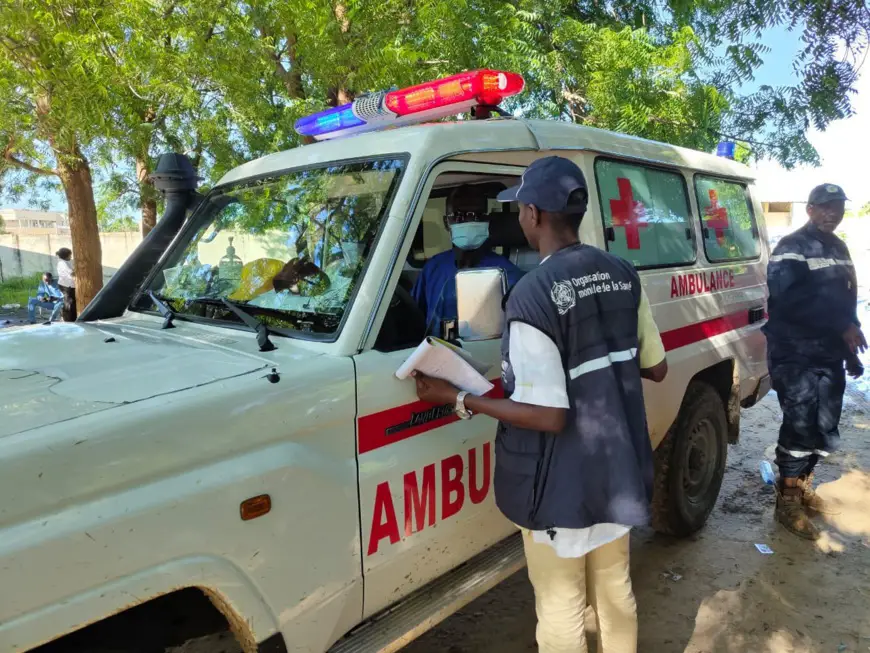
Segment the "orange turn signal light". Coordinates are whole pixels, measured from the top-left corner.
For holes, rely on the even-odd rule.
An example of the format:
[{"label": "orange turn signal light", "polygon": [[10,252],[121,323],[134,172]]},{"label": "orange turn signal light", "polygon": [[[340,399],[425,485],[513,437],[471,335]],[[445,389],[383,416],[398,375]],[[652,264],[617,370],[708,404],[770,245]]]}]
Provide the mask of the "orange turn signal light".
[{"label": "orange turn signal light", "polygon": [[263,494],[247,499],[240,504],[240,516],[243,521],[251,520],[262,516],[270,512],[272,507],[270,494]]}]

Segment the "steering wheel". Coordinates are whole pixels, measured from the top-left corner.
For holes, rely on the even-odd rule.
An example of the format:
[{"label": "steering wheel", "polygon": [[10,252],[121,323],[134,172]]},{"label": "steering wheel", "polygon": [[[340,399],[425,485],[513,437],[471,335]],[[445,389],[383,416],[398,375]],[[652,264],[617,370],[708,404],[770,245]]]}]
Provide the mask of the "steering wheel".
[{"label": "steering wheel", "polygon": [[384,322],[375,344],[375,349],[382,351],[391,351],[401,348],[416,346],[425,335],[426,329],[425,315],[408,291],[401,286],[397,285],[384,318]]},{"label": "steering wheel", "polygon": [[420,333],[425,335],[426,327],[426,317],[424,313],[408,291],[398,283],[394,292],[394,297],[399,300],[406,318],[414,328],[415,332],[419,329]]}]

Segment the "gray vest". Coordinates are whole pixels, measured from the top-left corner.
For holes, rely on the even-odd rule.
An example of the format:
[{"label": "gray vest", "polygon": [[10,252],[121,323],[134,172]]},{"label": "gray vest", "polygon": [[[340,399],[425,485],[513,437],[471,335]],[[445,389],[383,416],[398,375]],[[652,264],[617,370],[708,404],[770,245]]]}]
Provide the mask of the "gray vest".
[{"label": "gray vest", "polygon": [[[518,282],[506,300],[506,322],[523,321],[551,337],[561,354],[570,404],[566,425],[561,433],[547,433],[500,424],[496,441],[495,498],[500,510],[517,525],[535,530],[555,528],[584,528],[600,523],[617,523],[630,526],[647,524],[653,484],[652,451],[647,429],[637,349],[638,308],[641,295],[640,277],[630,263],[593,247],[577,244],[559,251]],[[506,327],[502,345],[503,386],[508,397],[513,393],[515,380],[510,361],[510,329]]]}]

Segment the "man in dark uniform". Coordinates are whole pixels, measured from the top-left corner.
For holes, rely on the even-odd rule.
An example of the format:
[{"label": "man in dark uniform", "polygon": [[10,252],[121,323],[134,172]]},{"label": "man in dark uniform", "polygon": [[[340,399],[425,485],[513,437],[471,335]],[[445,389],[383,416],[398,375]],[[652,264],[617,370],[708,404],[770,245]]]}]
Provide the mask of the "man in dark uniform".
[{"label": "man in dark uniform", "polygon": [[764,329],[768,343],[768,359],[773,388],[777,392],[783,414],[776,455],[780,476],[777,486],[776,519],[790,532],[807,539],[818,539],[819,531],[806,512],[835,513],[833,505],[822,500],[812,489],[813,470],[819,459],[836,450],[839,439],[838,427],[846,381],[845,372],[856,378],[864,373],[857,355],[867,347],[857,316],[857,282],[854,267],[845,243],[833,233],[843,219],[846,196],[839,186],[824,183],[811,191],[807,205],[808,223],[780,241],[770,258],[768,270],[769,302],[769,320]]},{"label": "man in dark uniform", "polygon": [[535,592],[538,621],[537,638],[540,653],[586,653],[584,623],[587,599],[599,616],[599,653],[634,653],[637,642],[636,606],[629,576],[629,529],[648,522],[653,478],[653,456],[647,428],[641,378],[662,381],[667,371],[665,352],[637,273],[630,263],[578,241],[578,229],[587,205],[587,186],[581,170],[567,158],[549,157],[535,161],[524,173],[521,184],[498,195],[500,201],[519,201],[519,222],[529,244],[543,256],[542,264],[519,281],[506,301],[506,330],[502,341],[503,399],[471,396],[442,381],[415,373],[419,398],[430,403],[454,405],[461,419],[478,412],[500,420],[496,442],[495,497],[500,510],[522,530],[529,575]]}]

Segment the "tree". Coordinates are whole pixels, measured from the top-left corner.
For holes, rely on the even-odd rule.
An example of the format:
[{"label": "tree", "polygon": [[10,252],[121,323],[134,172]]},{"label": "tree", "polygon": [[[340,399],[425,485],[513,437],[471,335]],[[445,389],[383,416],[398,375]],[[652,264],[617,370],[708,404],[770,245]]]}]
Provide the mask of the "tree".
[{"label": "tree", "polygon": [[89,147],[105,132],[106,118],[100,100],[107,92],[93,76],[95,53],[89,32],[91,25],[102,20],[105,10],[100,3],[66,3],[47,1],[23,0],[0,5],[0,23],[3,27],[0,37],[0,139],[3,155],[0,161],[0,174],[13,170],[59,179],[67,200],[80,306],[85,306],[102,286],[101,248],[98,234],[91,168],[87,153]]},{"label": "tree", "polygon": [[[326,106],[346,102],[359,93],[417,83],[468,68],[497,67],[523,71],[529,85],[526,95],[511,106],[530,116],[559,118],[707,149],[716,144],[721,114],[728,104],[715,87],[700,80],[694,71],[698,63],[696,38],[689,27],[656,33],[627,25],[624,17],[605,10],[581,12],[575,2],[482,2],[452,3],[436,0],[411,3],[393,0],[312,3],[287,0],[232,4],[207,51],[213,77],[235,115],[244,147],[253,155],[294,146],[300,142],[290,127],[298,117]],[[239,77],[238,67],[220,64],[240,51],[255,54]]]},{"label": "tree", "polygon": [[[425,0],[412,3],[390,0],[352,0],[311,2],[265,0],[229,4],[219,46],[226,52],[250,52],[256,55],[245,68],[248,79],[222,82],[225,97],[245,123],[240,133],[253,154],[293,146],[299,141],[287,127],[298,114],[349,100],[358,93],[414,83],[467,68],[490,66],[522,71],[528,80],[527,93],[510,106],[528,115],[568,120],[707,150],[723,139],[739,141],[741,153],[757,158],[772,156],[787,167],[800,162],[817,162],[817,154],[805,136],[810,124],[822,130],[829,122],[848,115],[858,55],[866,50],[869,17],[860,0],[835,0],[825,5],[804,0],[793,3],[775,3],[764,0],[648,0],[625,2],[590,0],[504,0],[500,2]],[[803,31],[805,46],[795,62],[800,84],[793,88],[765,88],[746,96],[734,90],[753,76],[767,53],[759,36],[765,28],[784,24]],[[235,77],[237,72],[213,60],[214,75]],[[835,44],[842,37],[847,57],[840,61]]]},{"label": "tree", "polygon": [[[212,39],[217,18],[223,13],[222,6],[177,0],[131,0],[120,4],[110,18],[99,25],[102,50],[108,55],[101,60],[100,76],[107,81],[114,133],[101,152],[102,158],[113,170],[109,179],[109,190],[117,193],[117,199],[135,199],[141,212],[142,235],[146,235],[157,224],[158,196],[149,178],[157,158],[163,151],[192,151],[197,165],[204,146],[220,152],[221,144],[203,141],[204,134],[228,138],[228,132],[216,129],[222,121],[207,109],[216,98],[208,75],[209,69],[199,58],[199,45]],[[205,115],[211,121],[207,129],[202,123]]]}]

